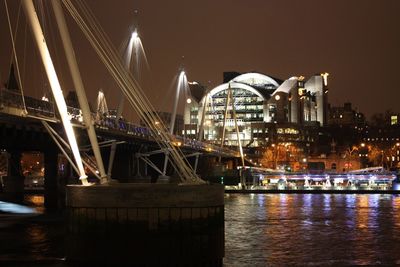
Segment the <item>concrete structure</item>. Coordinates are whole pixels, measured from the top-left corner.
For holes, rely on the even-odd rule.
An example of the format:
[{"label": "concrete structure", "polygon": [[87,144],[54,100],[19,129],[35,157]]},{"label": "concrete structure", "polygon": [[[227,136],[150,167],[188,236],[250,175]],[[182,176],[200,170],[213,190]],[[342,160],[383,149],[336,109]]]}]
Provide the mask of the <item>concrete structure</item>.
[{"label": "concrete structure", "polygon": [[183,186],[168,184],[117,184],[108,186],[85,187],[81,186],[68,186],[67,191],[68,222],[68,241],[67,260],[74,263],[94,265],[131,266],[222,266],[222,261],[224,254],[224,187],[220,185],[187,185]]}]

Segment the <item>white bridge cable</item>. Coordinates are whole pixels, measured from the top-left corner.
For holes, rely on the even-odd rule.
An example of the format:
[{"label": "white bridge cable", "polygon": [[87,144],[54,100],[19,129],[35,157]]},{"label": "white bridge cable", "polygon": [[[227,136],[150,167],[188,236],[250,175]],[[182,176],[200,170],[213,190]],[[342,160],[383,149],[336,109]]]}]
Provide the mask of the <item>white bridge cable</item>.
[{"label": "white bridge cable", "polygon": [[[76,172],[79,174],[80,172],[76,164],[75,165],[68,155],[65,150],[61,145],[60,142],[71,152],[71,148],[67,142],[50,126],[47,122],[42,120],[42,124],[44,125],[46,129],[61,151],[67,159]],[[86,159],[82,158],[82,162],[92,173],[97,179],[101,180],[101,178],[98,174],[98,169],[95,162],[93,162],[93,161],[87,153],[83,153],[86,157]]]},{"label": "white bridge cable", "polygon": [[85,124],[90,143],[92,145],[93,151],[96,161],[97,167],[101,177],[100,182],[104,183],[108,181],[103,164],[101,153],[99,148],[96,134],[92,119],[91,113],[86,95],[85,90],[76,59],[75,54],[70,37],[68,28],[65,20],[64,15],[61,4],[58,0],[53,0],[51,3],[52,5],[59,31],[60,32],[70,72],[71,72],[73,82],[78,99],[79,104],[81,108],[83,120]]},{"label": "white bridge cable", "polygon": [[153,133],[154,138],[161,148],[165,148],[169,150],[171,154],[171,164],[184,183],[205,183],[195,173],[193,169],[188,162],[181,151],[172,144],[173,138],[168,132],[167,128],[162,121],[143,92],[138,83],[126,69],[111,42],[99,25],[91,12],[85,4],[79,0],[76,1],[85,19],[81,16],[76,8],[70,0],[62,0],[71,15],[81,29],[112,76],[124,94],[127,100]]},{"label": "white bridge cable", "polygon": [[16,48],[15,43],[15,41],[17,33],[18,28],[20,11],[18,11],[17,26],[16,25],[15,35],[13,35],[13,33],[11,23],[7,1],[8,0],[4,0],[5,7],[7,16],[7,18],[9,29],[12,45],[14,59],[16,67],[17,72],[18,82],[20,86],[22,102],[23,104],[24,113],[26,116],[27,112],[25,101],[23,87],[20,72],[19,65]]},{"label": "white bridge cable", "polygon": [[66,158],[71,165],[71,166],[75,171],[75,172],[79,174],[79,171],[72,159],[70,158],[68,154],[58,140],[56,135],[54,134],[52,130],[53,130],[46,121],[42,120],[41,122],[55,143],[62,153]]}]

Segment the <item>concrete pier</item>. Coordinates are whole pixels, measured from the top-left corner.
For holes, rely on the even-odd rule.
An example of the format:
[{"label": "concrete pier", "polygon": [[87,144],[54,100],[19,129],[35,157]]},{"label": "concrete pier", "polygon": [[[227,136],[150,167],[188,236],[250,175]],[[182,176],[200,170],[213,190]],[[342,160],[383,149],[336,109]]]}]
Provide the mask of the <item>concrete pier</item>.
[{"label": "concrete pier", "polygon": [[2,191],[3,194],[2,199],[10,201],[23,202],[24,186],[24,181],[25,177],[23,175],[22,171],[21,162],[22,152],[19,150],[13,150],[9,152],[8,164],[7,171],[7,176],[2,178],[3,186]]},{"label": "concrete pier", "polygon": [[79,264],[110,266],[222,266],[224,254],[224,188],[220,185],[187,185],[165,184],[117,184],[111,185],[86,187],[80,186],[67,186],[68,231],[67,260]]}]

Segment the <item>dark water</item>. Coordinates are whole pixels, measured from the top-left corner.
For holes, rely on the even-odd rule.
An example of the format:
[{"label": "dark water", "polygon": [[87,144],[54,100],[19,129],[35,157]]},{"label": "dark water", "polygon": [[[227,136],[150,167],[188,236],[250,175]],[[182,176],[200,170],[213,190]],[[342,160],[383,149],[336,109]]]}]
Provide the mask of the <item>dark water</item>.
[{"label": "dark water", "polygon": [[[356,265],[400,265],[400,196],[394,195],[334,195],[256,194],[244,195],[232,194],[226,196],[225,210],[226,224],[226,256],[224,261],[226,266],[331,266]],[[62,221],[62,216],[46,214],[13,226],[0,226],[0,266],[67,266],[63,260],[65,231]],[[43,211],[40,196],[32,196],[26,201]]]},{"label": "dark water", "polygon": [[226,195],[226,266],[233,266],[297,266],[331,266],[354,265],[391,265],[400,264],[400,197],[392,195],[332,195],[326,194],[288,195],[282,194],[270,195],[264,194],[252,195]]}]

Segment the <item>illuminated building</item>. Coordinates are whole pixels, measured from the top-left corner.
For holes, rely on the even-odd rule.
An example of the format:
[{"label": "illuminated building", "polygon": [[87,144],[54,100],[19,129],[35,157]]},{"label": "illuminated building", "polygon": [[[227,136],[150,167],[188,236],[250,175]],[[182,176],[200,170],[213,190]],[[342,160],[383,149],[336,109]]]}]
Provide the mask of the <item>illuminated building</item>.
[{"label": "illuminated building", "polygon": [[309,133],[308,127],[326,126],[327,122],[327,95],[328,91],[327,82],[327,72],[306,78],[302,76],[290,78],[284,81],[259,73],[249,73],[241,74],[227,71],[224,75],[224,83],[208,91],[197,83],[191,83],[190,88],[192,96],[190,101],[185,102],[184,122],[185,126],[182,133],[186,137],[203,139],[221,145],[223,138],[225,146],[238,146],[238,138],[243,147],[257,147],[277,142],[314,142],[313,138]]}]

